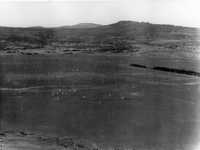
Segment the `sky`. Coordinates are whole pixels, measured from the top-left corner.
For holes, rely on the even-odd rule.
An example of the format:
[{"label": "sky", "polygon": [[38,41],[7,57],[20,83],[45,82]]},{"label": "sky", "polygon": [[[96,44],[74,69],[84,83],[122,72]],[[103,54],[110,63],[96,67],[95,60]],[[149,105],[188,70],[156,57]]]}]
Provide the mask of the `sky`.
[{"label": "sky", "polygon": [[29,1],[21,0],[0,0],[0,26],[26,27],[29,26],[42,26],[51,27],[56,26],[71,25],[79,23],[89,23],[108,24],[117,22],[121,20],[128,20],[161,24],[169,24],[185,26],[196,27],[200,27],[200,0],[33,0]]}]

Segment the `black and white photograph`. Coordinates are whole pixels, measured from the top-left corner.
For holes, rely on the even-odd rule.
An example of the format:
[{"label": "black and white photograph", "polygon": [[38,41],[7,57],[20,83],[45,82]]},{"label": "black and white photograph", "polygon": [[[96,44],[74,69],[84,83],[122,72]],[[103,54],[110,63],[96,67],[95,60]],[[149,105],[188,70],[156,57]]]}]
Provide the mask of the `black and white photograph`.
[{"label": "black and white photograph", "polygon": [[29,0],[0,0],[0,150],[200,150],[200,14],[200,1],[196,0]]}]

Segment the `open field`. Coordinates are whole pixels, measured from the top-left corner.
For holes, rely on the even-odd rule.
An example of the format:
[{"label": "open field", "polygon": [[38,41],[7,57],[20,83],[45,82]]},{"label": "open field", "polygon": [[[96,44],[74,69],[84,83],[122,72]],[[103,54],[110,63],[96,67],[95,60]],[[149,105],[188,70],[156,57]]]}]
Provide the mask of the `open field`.
[{"label": "open field", "polygon": [[[198,133],[199,121],[199,101],[200,93],[199,88],[200,82],[199,77],[184,75],[173,73],[134,67],[129,64],[139,64],[151,67],[155,66],[180,68],[199,72],[199,59],[182,57],[168,56],[143,55],[143,57],[135,55],[117,54],[80,54],[70,55],[4,55],[0,56],[1,86],[0,84],[1,100],[1,138],[5,146],[9,146],[11,150],[19,150],[26,149],[28,145],[34,150],[66,149],[63,145],[59,145],[59,140],[55,143],[55,139],[65,137],[72,137],[72,139],[83,139],[92,143],[98,148],[107,149],[157,150],[187,150],[196,145],[200,139]],[[40,135],[47,135],[47,141],[39,139]],[[85,147],[78,145],[77,149],[84,149]],[[48,141],[55,146],[48,147]],[[14,131],[8,134],[4,131]],[[13,142],[15,140],[24,142]],[[92,147],[85,149],[96,149]],[[76,149],[73,147],[67,147],[69,148]]]},{"label": "open field", "polygon": [[0,145],[3,150],[73,150],[95,150],[99,149],[112,150],[199,150],[195,147],[199,144],[200,138],[199,133],[200,119],[199,115],[200,77],[199,29],[193,28],[169,25],[162,25],[130,21],[122,21],[109,25],[83,24],[53,28],[34,27],[26,28],[20,28],[0,27]]}]

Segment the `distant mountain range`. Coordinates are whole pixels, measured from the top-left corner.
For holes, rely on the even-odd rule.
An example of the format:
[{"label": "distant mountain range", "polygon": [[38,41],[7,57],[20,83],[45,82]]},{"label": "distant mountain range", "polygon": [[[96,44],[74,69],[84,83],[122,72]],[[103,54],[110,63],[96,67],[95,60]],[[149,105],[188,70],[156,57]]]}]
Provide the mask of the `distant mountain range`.
[{"label": "distant mountain range", "polygon": [[66,26],[47,28],[38,26],[38,27],[17,28],[9,27],[0,27],[0,50],[17,49],[27,49],[42,48],[47,47],[51,49],[61,49],[70,50],[77,49],[81,51],[87,49],[97,50],[102,49],[106,50],[113,49],[129,49],[137,44],[160,46],[169,47],[178,47],[181,45],[187,45],[188,41],[195,43],[197,42],[198,32],[199,29],[195,28],[178,26],[170,25],[163,25],[147,23],[143,22],[127,21],[120,21],[113,24],[107,25],[103,25],[91,23],[82,23],[70,26]]},{"label": "distant mountain range", "polygon": [[69,26],[61,26],[61,28],[81,28],[79,29],[83,28],[81,29],[86,28],[95,28],[101,26],[100,24],[90,23],[81,23],[77,24]]}]

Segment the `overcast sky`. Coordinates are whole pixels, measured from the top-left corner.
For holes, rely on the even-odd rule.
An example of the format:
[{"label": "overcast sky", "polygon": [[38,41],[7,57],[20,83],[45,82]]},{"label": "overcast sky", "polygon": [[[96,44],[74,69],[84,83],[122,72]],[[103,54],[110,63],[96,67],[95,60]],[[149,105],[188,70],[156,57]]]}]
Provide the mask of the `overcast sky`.
[{"label": "overcast sky", "polygon": [[108,1],[104,0],[103,1],[99,0],[98,1],[92,0],[67,1],[56,1],[52,0],[48,1],[42,0],[44,2],[38,2],[39,0],[30,2],[26,2],[15,0],[16,2],[12,1],[8,2],[5,0],[0,0],[0,26],[55,26],[70,25],[78,23],[89,22],[103,24],[108,24],[116,22],[120,20],[127,20],[140,21],[163,24],[173,24],[178,25],[200,27],[200,0],[120,0],[112,0]]}]

